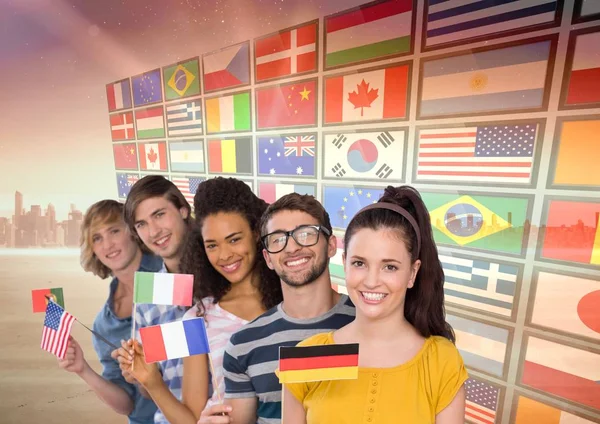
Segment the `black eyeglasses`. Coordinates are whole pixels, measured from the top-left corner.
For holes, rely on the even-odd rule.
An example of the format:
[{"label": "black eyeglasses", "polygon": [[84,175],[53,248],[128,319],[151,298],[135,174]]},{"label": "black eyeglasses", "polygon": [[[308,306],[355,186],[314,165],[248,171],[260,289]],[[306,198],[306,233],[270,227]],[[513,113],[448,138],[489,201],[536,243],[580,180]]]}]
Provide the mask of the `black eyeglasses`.
[{"label": "black eyeglasses", "polygon": [[291,231],[276,231],[262,237],[262,241],[265,248],[269,253],[280,253],[287,245],[289,236],[292,236],[296,243],[300,246],[309,247],[317,244],[319,240],[319,235],[321,231],[328,236],[331,234],[329,230],[320,225],[302,225]]}]

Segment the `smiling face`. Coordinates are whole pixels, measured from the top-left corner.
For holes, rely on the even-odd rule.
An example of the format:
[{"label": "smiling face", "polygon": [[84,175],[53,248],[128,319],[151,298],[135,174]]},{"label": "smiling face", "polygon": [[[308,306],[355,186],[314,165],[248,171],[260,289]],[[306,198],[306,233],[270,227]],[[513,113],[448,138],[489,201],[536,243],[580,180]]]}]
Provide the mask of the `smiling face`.
[{"label": "smiling face", "polygon": [[172,259],[179,258],[183,249],[183,243],[187,226],[185,220],[189,214],[186,208],[177,209],[170,201],[161,196],[149,198],[139,203],[135,211],[134,226],[138,235],[144,244],[154,253],[164,259]]},{"label": "smiling face", "polygon": [[[363,228],[356,231],[350,241],[344,256],[344,267],[346,278],[346,284],[349,295],[357,309],[357,315],[361,314],[370,319],[381,319],[391,315],[404,314],[404,303],[407,290],[413,287],[420,264],[420,259],[411,264],[411,258],[405,243],[398,232],[390,229],[373,230],[368,228]],[[373,244],[373,240],[377,240],[375,249]]]},{"label": "smiling face", "polygon": [[251,276],[256,259],[257,249],[257,237],[253,233],[247,220],[241,214],[233,212],[223,213],[208,215],[202,222],[202,236],[206,253],[211,265],[232,284],[236,284]]},{"label": "smiling face", "polygon": [[[328,259],[336,253],[336,239],[333,235],[328,239],[321,231],[317,244],[309,247],[299,246],[291,236],[288,239],[286,247],[280,253],[269,253],[263,249],[263,254],[269,267],[275,271],[283,282],[292,287],[298,287],[310,284],[324,273],[328,265]],[[290,231],[304,225],[320,225],[317,220],[309,214],[301,211],[284,210],[273,214],[267,225],[267,233],[278,231]]]},{"label": "smiling face", "polygon": [[101,263],[111,270],[113,274],[127,268],[141,253],[140,249],[133,239],[126,225],[123,221],[118,221],[113,223],[99,225],[90,232],[90,243],[92,247],[92,251]]}]

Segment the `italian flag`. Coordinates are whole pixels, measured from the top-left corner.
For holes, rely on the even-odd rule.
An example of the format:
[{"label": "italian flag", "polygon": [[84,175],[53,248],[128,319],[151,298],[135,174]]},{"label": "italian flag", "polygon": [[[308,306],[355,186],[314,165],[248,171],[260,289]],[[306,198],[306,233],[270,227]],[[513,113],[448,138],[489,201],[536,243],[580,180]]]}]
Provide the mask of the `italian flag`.
[{"label": "italian flag", "polygon": [[209,99],[206,100],[207,133],[212,133],[232,131],[242,131],[251,130],[250,115],[250,97],[249,92]]},{"label": "italian flag", "polygon": [[140,329],[140,335],[144,348],[144,352],[146,363],[150,363],[172,359],[182,358],[194,355],[210,353],[210,351],[205,322],[203,318],[193,318],[154,326],[144,327]]},{"label": "italian flag", "polygon": [[134,303],[168,305],[192,306],[193,290],[193,275],[181,274],[160,273],[136,272],[134,280]]},{"label": "italian flag", "polygon": [[412,0],[389,0],[366,6],[326,18],[326,50],[325,67],[329,68],[409,52],[411,47],[412,5]]}]

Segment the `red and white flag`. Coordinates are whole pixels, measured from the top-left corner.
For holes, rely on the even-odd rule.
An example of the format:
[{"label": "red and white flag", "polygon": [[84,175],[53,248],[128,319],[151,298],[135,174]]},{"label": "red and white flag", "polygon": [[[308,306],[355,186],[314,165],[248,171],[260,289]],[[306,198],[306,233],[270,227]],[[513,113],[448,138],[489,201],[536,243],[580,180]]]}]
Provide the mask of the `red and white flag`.
[{"label": "red and white flag", "polygon": [[264,81],[281,77],[313,71],[317,70],[316,40],[317,34],[317,22],[312,22],[293,29],[287,29],[265,37],[255,41],[256,81]]},{"label": "red and white flag", "polygon": [[128,140],[133,140],[135,137],[133,121],[133,112],[125,112],[110,115],[111,135],[113,141]]},{"label": "red and white flag", "polygon": [[157,142],[155,143],[140,143],[139,146],[140,170],[144,170],[167,171],[167,157],[166,142]]},{"label": "red and white flag", "polygon": [[60,359],[63,359],[65,355],[72,325],[75,320],[75,318],[54,302],[50,301],[47,306],[41,343],[41,348],[55,355]]}]

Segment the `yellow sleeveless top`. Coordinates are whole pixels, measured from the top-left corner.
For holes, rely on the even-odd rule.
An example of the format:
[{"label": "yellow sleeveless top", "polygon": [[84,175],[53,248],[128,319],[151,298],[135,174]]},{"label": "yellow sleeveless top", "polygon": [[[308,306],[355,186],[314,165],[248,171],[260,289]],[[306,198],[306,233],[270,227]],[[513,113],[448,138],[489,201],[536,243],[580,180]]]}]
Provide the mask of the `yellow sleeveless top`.
[{"label": "yellow sleeveless top", "polygon": [[[444,337],[432,336],[427,339],[421,349],[410,361],[392,368],[359,368],[359,376],[357,380],[346,380],[285,384],[286,388],[302,403],[306,412],[307,424],[335,423],[340,424],[395,424],[400,423],[423,424],[433,424],[437,414],[450,404],[468,377],[462,358],[456,347]],[[303,341],[297,346],[308,346],[334,344],[332,332],[318,334]]]}]

